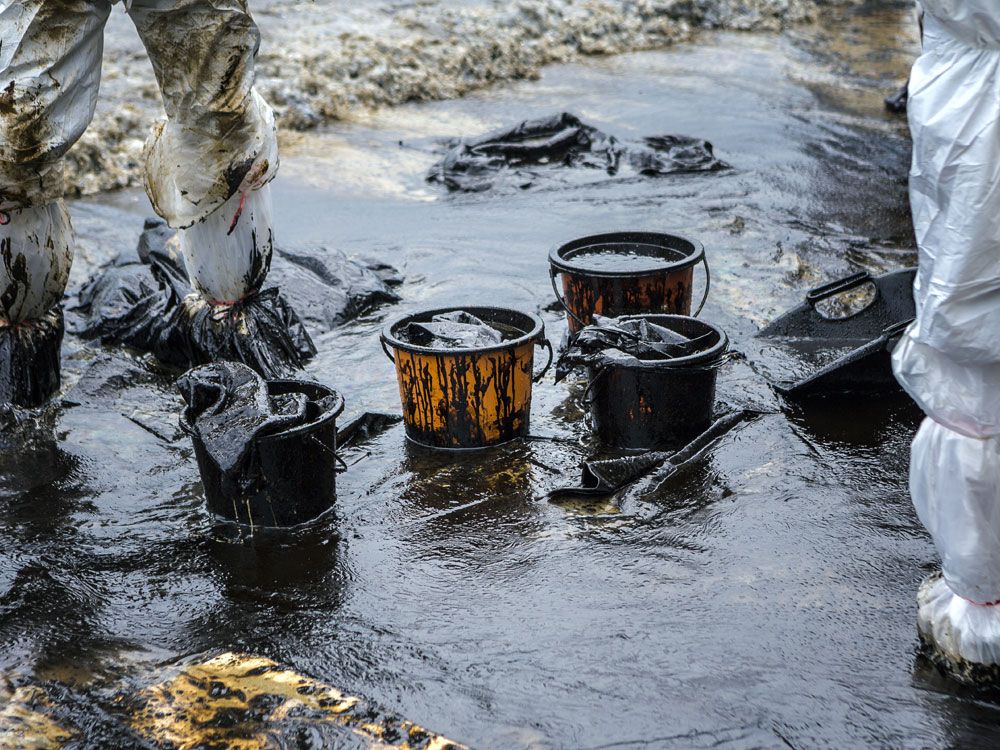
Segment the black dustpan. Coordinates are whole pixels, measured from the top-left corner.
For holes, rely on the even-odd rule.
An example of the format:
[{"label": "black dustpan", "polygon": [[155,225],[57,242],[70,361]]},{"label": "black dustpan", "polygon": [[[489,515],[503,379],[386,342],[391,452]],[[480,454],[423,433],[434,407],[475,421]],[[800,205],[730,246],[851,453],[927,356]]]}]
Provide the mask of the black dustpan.
[{"label": "black dustpan", "polygon": [[[843,353],[795,382],[775,382],[775,388],[789,398],[804,399],[842,395],[879,396],[900,390],[891,370],[891,352],[899,338],[916,315],[912,288],[917,269],[909,268],[874,277],[865,271],[829,283],[811,290],[803,303],[783,314],[759,332],[757,336],[788,344],[790,348]],[[875,289],[874,297],[866,307],[844,318],[827,318],[815,308],[819,302],[859,287],[871,283]]]}]

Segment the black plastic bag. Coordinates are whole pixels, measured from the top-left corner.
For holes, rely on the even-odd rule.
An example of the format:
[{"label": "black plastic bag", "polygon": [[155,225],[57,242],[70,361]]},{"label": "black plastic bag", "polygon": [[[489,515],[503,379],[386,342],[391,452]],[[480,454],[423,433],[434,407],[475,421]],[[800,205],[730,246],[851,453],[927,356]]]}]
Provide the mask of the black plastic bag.
[{"label": "black plastic bag", "polygon": [[322,405],[313,404],[311,408],[305,394],[297,393],[274,396],[269,395],[266,381],[248,366],[237,362],[218,362],[190,370],[178,379],[177,387],[185,401],[184,421],[192,428],[211,459],[222,472],[244,489],[253,485],[256,480],[249,468],[256,464],[250,459],[254,444],[259,437],[283,431],[314,421],[323,410]]},{"label": "black plastic bag", "polygon": [[618,174],[623,164],[627,164],[639,174],[651,176],[679,173],[723,170],[729,166],[714,157],[712,144],[702,139],[671,135],[650,137],[639,143],[625,143],[582,121],[574,115],[566,112],[543,118],[523,121],[513,127],[495,131],[473,139],[463,139],[447,142],[448,152],[430,170],[427,180],[445,185],[451,191],[478,192],[490,189],[506,174],[520,188],[529,187],[537,177],[539,169],[545,167],[569,167],[599,169],[610,175]]},{"label": "black plastic bag", "polygon": [[582,329],[570,339],[560,355],[556,368],[556,382],[562,381],[575,367],[582,366],[598,368],[627,359],[666,361],[695,354],[704,348],[703,337],[690,339],[674,331],[640,318],[628,320],[595,316],[594,323]]},{"label": "black plastic bag", "polygon": [[474,348],[494,346],[502,343],[504,338],[501,332],[468,312],[462,311],[454,311],[433,316],[429,322],[412,322],[399,332],[400,339],[414,345],[440,349]]},{"label": "black plastic bag", "polygon": [[275,248],[269,279],[295,294],[294,310],[274,285],[230,306],[213,306],[193,292],[174,231],[158,219],[149,219],[135,252],[123,253],[80,291],[75,332],[82,336],[99,338],[103,343],[123,345],[154,354],[162,362],[184,368],[221,360],[242,361],[266,377],[280,377],[300,368],[317,353],[304,321],[323,331],[386,302],[399,300],[391,287],[401,281],[394,270],[386,266],[352,261],[339,251],[307,248],[291,251]]},{"label": "black plastic bag", "polygon": [[724,170],[729,166],[715,157],[712,144],[706,140],[687,136],[666,135],[645,138],[644,142],[649,149],[633,148],[628,151],[629,164],[640,174],[647,176],[655,176],[695,172],[706,172]]}]

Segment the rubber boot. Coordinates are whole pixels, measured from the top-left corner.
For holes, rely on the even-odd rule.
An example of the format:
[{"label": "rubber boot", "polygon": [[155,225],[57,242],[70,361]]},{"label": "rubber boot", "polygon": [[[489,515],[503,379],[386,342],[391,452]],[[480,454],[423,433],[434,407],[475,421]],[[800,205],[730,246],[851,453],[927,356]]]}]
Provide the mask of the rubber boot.
[{"label": "rubber boot", "polygon": [[941,573],[935,573],[923,581],[918,592],[918,629],[928,657],[943,671],[961,681],[974,684],[995,683],[1000,676],[1000,602],[972,602],[957,595],[949,587]]}]

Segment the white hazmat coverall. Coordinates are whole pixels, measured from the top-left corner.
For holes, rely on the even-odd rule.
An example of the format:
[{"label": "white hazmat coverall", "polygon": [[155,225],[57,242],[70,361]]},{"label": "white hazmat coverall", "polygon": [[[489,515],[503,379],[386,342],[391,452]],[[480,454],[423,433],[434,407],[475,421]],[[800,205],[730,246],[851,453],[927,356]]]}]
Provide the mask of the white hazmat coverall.
[{"label": "white hazmat coverall", "polygon": [[897,379],[927,414],[911,448],[910,491],[919,517],[930,532],[941,557],[943,577],[927,579],[918,593],[918,624],[924,637],[953,662],[1000,665],[1000,0],[923,0],[924,20],[923,52],[914,65],[909,86],[908,116],[913,139],[910,197],[919,252],[919,269],[915,284],[917,317],[893,353],[893,364]]},{"label": "white hazmat coverall", "polygon": [[[145,187],[155,209],[171,226],[182,230],[181,241],[193,285],[210,302],[229,303],[258,290],[268,270],[271,251],[270,200],[266,186],[279,165],[273,112],[254,89],[254,63],[261,36],[243,0],[132,0],[126,6],[152,62],[167,116],[153,127],[145,152]],[[63,196],[62,157],[85,130],[93,116],[99,88],[104,26],[112,8],[112,0],[0,0],[0,327],[39,319],[58,305],[66,285],[73,254],[73,236]]]}]

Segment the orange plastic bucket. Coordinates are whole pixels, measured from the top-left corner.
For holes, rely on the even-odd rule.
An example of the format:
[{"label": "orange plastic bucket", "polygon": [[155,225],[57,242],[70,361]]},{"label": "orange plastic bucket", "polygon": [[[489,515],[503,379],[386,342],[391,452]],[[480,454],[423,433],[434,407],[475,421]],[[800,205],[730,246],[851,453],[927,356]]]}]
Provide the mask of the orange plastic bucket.
[{"label": "orange plastic bucket", "polygon": [[[694,268],[699,262],[705,265],[706,281],[703,299],[693,314],[698,315],[707,299],[710,286],[710,272],[702,243],[674,235],[652,232],[615,232],[584,237],[554,248],[549,254],[551,282],[558,300],[567,312],[570,333],[575,333],[592,322],[594,314],[609,317],[628,315],[655,314],[691,315]],[[598,265],[591,263],[596,256],[605,260]],[[562,294],[555,282],[561,276]]]},{"label": "orange plastic bucket", "polygon": [[[543,321],[535,315],[505,308],[468,306],[437,309],[400,317],[387,324],[381,335],[383,349],[396,366],[407,439],[417,444],[438,449],[479,449],[504,443],[527,435],[529,428],[532,385],[543,377],[552,362],[552,348],[545,336]],[[399,334],[410,322],[428,322],[436,315],[463,310],[512,337],[499,344],[477,348],[439,349],[415,345],[401,339]],[[533,375],[535,346],[548,348],[548,361],[540,373]]]}]

